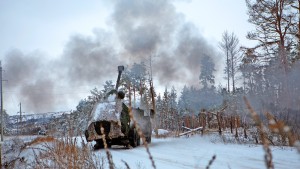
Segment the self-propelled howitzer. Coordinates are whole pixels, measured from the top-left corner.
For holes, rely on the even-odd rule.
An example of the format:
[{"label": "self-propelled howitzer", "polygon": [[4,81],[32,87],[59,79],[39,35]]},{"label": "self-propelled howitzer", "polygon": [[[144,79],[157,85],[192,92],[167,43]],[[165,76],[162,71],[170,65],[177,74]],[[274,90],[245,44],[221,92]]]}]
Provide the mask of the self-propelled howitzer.
[{"label": "self-propelled howitzer", "polygon": [[[105,100],[96,104],[92,110],[87,129],[85,132],[85,137],[88,142],[95,141],[96,143],[94,146],[95,149],[104,148],[104,139],[108,148],[114,145],[123,145],[129,148],[131,147],[135,147],[140,145],[140,136],[137,131],[137,127],[141,130],[147,141],[149,144],[151,141],[151,135],[152,131],[151,118],[150,114],[151,110],[147,111],[139,108],[130,108],[134,119],[131,120],[129,113],[130,109],[124,101],[125,95],[124,91],[117,91],[120,84],[121,75],[124,70],[124,66],[118,66],[118,76],[115,89],[111,90],[108,94]],[[137,121],[135,126],[133,120]]]}]

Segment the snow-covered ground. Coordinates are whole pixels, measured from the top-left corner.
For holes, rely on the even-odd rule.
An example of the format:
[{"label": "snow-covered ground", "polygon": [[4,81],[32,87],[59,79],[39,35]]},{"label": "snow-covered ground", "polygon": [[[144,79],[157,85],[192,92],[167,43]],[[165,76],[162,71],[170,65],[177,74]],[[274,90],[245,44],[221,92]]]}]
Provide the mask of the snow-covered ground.
[{"label": "snow-covered ground", "polygon": [[[261,145],[245,145],[235,144],[213,143],[211,141],[211,137],[192,136],[192,137],[156,139],[149,145],[151,155],[153,156],[155,163],[157,169],[178,169],[205,168],[215,154],[216,158],[210,168],[223,169],[254,169],[265,168],[264,155],[265,154]],[[126,168],[122,160],[127,162],[131,168],[146,168],[144,169],[152,168],[152,165],[148,155],[144,147],[142,146],[136,148],[127,150],[119,147],[112,147],[110,150],[114,161],[117,168]],[[300,155],[295,148],[287,147],[271,147],[273,158],[273,162],[276,169],[300,169]],[[98,150],[94,152],[105,157],[105,150]]]},{"label": "snow-covered ground", "polygon": [[[264,155],[265,153],[261,145],[245,144],[225,144],[221,142],[217,135],[206,136],[194,135],[195,136],[185,137],[152,138],[152,143],[148,145],[150,152],[154,159],[155,165],[157,169],[184,169],[205,168],[215,154],[216,158],[213,162],[210,168],[214,169],[256,169],[265,168]],[[153,168],[151,162],[144,146],[140,146],[132,149],[126,149],[121,146],[114,146],[108,150],[111,152],[114,163],[117,169],[122,168],[126,168],[124,161],[128,164],[130,168],[144,169]],[[300,169],[300,155],[296,148],[292,147],[271,147],[273,158],[273,162],[276,169]],[[19,156],[21,159],[21,156],[25,157],[25,161],[29,162],[34,159],[34,154],[30,147],[27,147]],[[106,153],[104,149],[91,152],[95,155],[94,159],[99,161],[104,158],[106,158]],[[28,141],[35,137],[23,137],[23,140]],[[10,142],[11,138],[6,138],[5,142]],[[93,143],[88,143],[92,148]],[[36,146],[34,150],[38,150]],[[109,167],[107,163],[105,167]],[[76,139],[81,140],[81,137]],[[79,140],[78,145],[81,145]]]}]

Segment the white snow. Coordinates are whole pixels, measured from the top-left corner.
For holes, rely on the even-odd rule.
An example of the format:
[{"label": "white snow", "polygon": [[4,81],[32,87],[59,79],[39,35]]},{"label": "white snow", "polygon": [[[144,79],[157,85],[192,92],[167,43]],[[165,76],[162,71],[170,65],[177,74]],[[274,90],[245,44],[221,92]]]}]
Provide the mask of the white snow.
[{"label": "white snow", "polygon": [[115,102],[106,102],[102,103],[98,103],[95,107],[92,112],[92,117],[89,123],[94,122],[101,120],[114,121],[118,121],[118,117],[116,115],[115,110]]},{"label": "white snow", "polygon": [[[157,132],[159,136],[161,136],[169,134],[169,131],[164,129],[158,129]],[[153,130],[152,134],[155,135],[155,133]]]},{"label": "white snow", "polygon": [[116,99],[116,94],[113,94],[109,95],[109,97],[107,99],[108,102],[114,102]]},{"label": "white snow", "polygon": [[[153,156],[155,163],[157,169],[180,169],[203,168],[207,166],[213,155],[216,155],[216,158],[210,168],[222,168],[242,169],[265,168],[264,155],[263,147],[260,145],[243,145],[235,144],[213,143],[210,141],[210,137],[193,136],[185,138],[151,139],[154,141],[149,146],[151,155]],[[118,147],[112,147],[110,150],[114,161],[117,168],[126,168],[122,160],[127,162],[131,168],[146,168],[144,169],[152,168],[151,162],[147,153],[143,146],[141,146],[128,150]],[[295,169],[300,168],[300,155],[295,148],[287,147],[271,147],[273,158],[273,162],[276,169]],[[102,150],[94,152],[105,156],[105,151]]]},{"label": "white snow", "polygon": [[107,101],[103,102],[100,102],[95,105],[92,111],[91,118],[89,122],[90,125],[93,121],[94,122],[102,120],[110,121],[114,121],[118,122],[120,120],[120,116],[122,109],[122,99],[116,99],[116,95],[114,94],[108,97]]},{"label": "white snow", "polygon": [[[216,158],[210,168],[215,169],[255,169],[266,168],[264,158],[265,153],[261,145],[247,144],[225,144],[214,140],[219,140],[217,135],[205,136],[194,135],[189,137],[159,138],[161,139],[152,138],[152,143],[148,145],[150,152],[153,157],[157,169],[182,169],[205,168],[215,154]],[[151,162],[144,146],[142,145],[132,149],[126,149],[122,146],[114,146],[108,150],[111,152],[116,168],[126,168],[124,161],[132,168],[148,169],[153,168]],[[292,147],[271,147],[274,165],[276,169],[296,169],[300,168],[300,155],[296,148]],[[25,157],[27,162],[31,163],[27,165],[32,165],[32,160],[34,160],[33,150],[28,147],[22,152],[20,157]],[[106,154],[104,149],[101,150],[93,151],[96,160],[100,160],[102,157],[106,158]],[[77,146],[81,146],[80,141],[79,141]],[[92,146],[94,142],[88,143]],[[9,141],[6,137],[5,142]],[[41,148],[41,146],[35,147],[36,148]],[[79,136],[78,140],[82,140]]]}]

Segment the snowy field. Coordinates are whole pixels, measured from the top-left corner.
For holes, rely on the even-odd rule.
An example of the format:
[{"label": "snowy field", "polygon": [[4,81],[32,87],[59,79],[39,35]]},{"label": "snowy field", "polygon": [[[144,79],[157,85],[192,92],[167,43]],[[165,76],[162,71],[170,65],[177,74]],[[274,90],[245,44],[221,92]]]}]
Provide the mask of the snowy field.
[{"label": "snowy field", "polygon": [[[210,137],[193,136],[188,138],[177,138],[153,139],[153,142],[149,146],[150,150],[155,162],[156,168],[161,169],[181,169],[204,168],[207,166],[213,155],[217,156],[210,168],[221,169],[256,169],[265,168],[264,155],[263,149],[261,145],[242,145],[234,144],[212,143]],[[128,150],[117,147],[112,147],[110,150],[116,166],[122,168],[126,168],[122,160],[127,162],[131,168],[146,168],[144,169],[152,168],[151,162],[147,153],[144,147],[142,146]],[[300,155],[295,148],[287,147],[271,147],[272,151],[274,165],[276,169],[300,169]],[[105,152],[102,150],[94,152],[105,156]]]},{"label": "snowy field", "polygon": [[[261,145],[245,144],[226,144],[216,141],[218,136],[203,136],[196,135],[196,136],[176,138],[168,137],[170,138],[152,138],[152,142],[149,146],[150,152],[154,159],[155,165],[157,169],[184,169],[205,168],[215,154],[216,158],[213,162],[210,168],[215,169],[258,169],[265,168],[264,155],[265,154]],[[128,164],[130,168],[144,169],[153,168],[151,162],[144,146],[140,146],[132,149],[126,149],[121,146],[114,146],[108,150],[111,152],[114,163],[117,169],[121,169],[126,168],[124,161]],[[292,147],[271,147],[275,169],[300,169],[300,155],[296,149]],[[30,161],[34,159],[34,155],[31,149],[32,147],[28,147],[18,156],[25,156],[27,162],[32,164]],[[95,160],[100,160],[104,158],[106,159],[106,155],[105,150],[92,151],[95,156]],[[24,137],[22,138],[28,141],[35,137]],[[6,142],[10,142],[10,138],[6,138]],[[35,145],[35,150],[41,145]],[[92,147],[93,143],[87,143]],[[77,145],[81,145],[79,141]],[[108,164],[106,166],[108,169]]]}]

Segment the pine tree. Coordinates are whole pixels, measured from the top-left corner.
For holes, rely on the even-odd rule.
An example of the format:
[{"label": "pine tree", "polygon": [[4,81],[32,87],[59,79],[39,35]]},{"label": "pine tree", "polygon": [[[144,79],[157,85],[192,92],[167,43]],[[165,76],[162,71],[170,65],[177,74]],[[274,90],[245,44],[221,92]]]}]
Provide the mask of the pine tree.
[{"label": "pine tree", "polygon": [[177,100],[177,94],[174,86],[173,85],[170,93],[169,96],[169,103],[170,109],[169,107],[170,113],[169,111],[170,116],[169,121],[170,119],[170,126],[172,130],[177,129],[178,129],[179,118],[178,113],[177,103],[176,98]]},{"label": "pine tree", "polygon": [[245,0],[248,8],[249,22],[255,25],[256,29],[253,31],[248,33],[247,38],[251,40],[256,40],[259,44],[251,49],[263,49],[258,52],[263,52],[261,56],[266,56],[270,57],[279,56],[286,73],[288,66],[288,58],[286,52],[290,52],[295,43],[295,38],[298,32],[295,33],[295,26],[299,24],[299,15],[296,10],[292,10],[292,6],[295,5],[296,1],[286,0],[261,0],[257,1],[251,0]]},{"label": "pine tree", "polygon": [[163,128],[163,119],[162,121],[163,117],[163,111],[162,106],[163,108],[163,103],[160,93],[157,97],[156,102],[156,119],[158,126],[158,127]]},{"label": "pine tree", "polygon": [[190,106],[189,90],[187,86],[185,85],[181,92],[181,94],[178,101],[178,106],[179,110],[181,113],[181,114],[189,110]]},{"label": "pine tree", "polygon": [[202,83],[203,88],[207,88],[214,85],[215,81],[215,76],[213,74],[215,71],[215,65],[211,57],[207,55],[206,55],[202,58],[201,59],[201,64],[200,62],[201,72],[199,78],[201,85]]},{"label": "pine tree", "polygon": [[162,100],[162,107],[161,116],[162,114],[161,119],[162,117],[161,121],[162,119],[162,127],[166,129],[169,129],[170,125],[169,124],[169,93],[166,87]]},{"label": "pine tree", "polygon": [[105,81],[105,84],[103,85],[104,89],[103,88],[102,93],[104,93],[106,95],[112,90],[116,87],[115,86],[112,81],[113,80],[108,80],[110,81]]}]

